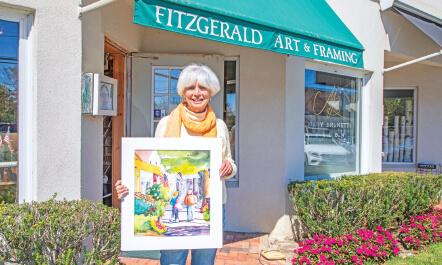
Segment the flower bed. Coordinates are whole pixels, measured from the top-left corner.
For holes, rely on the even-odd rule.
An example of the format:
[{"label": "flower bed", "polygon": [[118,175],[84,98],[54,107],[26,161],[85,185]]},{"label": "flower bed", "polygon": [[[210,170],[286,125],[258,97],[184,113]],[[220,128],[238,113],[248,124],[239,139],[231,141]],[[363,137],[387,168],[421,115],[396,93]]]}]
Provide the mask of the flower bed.
[{"label": "flower bed", "polygon": [[410,219],[409,225],[404,224],[400,230],[399,239],[400,237],[401,241],[406,249],[413,249],[417,250],[430,243],[441,241],[442,237],[442,229],[441,225],[442,217],[442,211],[438,210],[435,211],[427,214],[421,215],[416,216]]},{"label": "flower bed", "polygon": [[377,231],[367,230],[359,230],[355,233],[342,236],[332,237],[326,237],[323,235],[316,235],[313,239],[299,242],[300,248],[293,251],[299,256],[292,260],[293,264],[319,264],[323,265],[346,264],[363,264],[364,261],[369,260],[376,262],[384,262],[392,256],[398,255],[399,251],[398,243],[398,239],[393,237],[389,231],[379,227]]},{"label": "flower bed", "polygon": [[316,235],[311,239],[299,243],[300,248],[293,250],[297,256],[292,260],[293,264],[319,264],[323,265],[346,264],[362,264],[367,261],[378,263],[383,263],[387,260],[400,254],[400,245],[405,249],[419,250],[432,243],[442,241],[442,210],[435,210],[429,213],[418,215],[409,219],[401,228],[398,232],[398,238],[394,237],[390,231],[381,227],[377,227],[376,231],[359,229],[356,233],[341,236],[331,237],[327,237],[323,235]]}]

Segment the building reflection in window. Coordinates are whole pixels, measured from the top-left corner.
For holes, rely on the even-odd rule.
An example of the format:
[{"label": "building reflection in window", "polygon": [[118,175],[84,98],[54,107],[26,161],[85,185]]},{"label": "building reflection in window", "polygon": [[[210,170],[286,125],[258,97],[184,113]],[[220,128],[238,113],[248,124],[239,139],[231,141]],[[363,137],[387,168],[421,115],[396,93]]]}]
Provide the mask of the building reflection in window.
[{"label": "building reflection in window", "polygon": [[359,153],[358,147],[359,141],[359,113],[360,79],[352,77],[310,70],[306,70],[305,77],[305,113],[304,136],[304,175],[306,180],[318,179],[322,179],[339,176],[345,173],[357,173]]}]

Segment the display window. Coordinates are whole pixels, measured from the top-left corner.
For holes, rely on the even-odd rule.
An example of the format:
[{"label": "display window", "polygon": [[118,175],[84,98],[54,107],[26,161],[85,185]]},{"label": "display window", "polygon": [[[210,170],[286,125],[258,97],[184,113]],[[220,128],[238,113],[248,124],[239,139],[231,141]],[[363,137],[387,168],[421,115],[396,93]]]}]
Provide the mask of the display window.
[{"label": "display window", "polygon": [[32,58],[32,47],[33,35],[31,31],[33,23],[33,14],[26,10],[0,7],[0,202],[10,203],[28,201],[32,199],[32,129]]},{"label": "display window", "polygon": [[[233,160],[238,164],[238,129],[239,120],[238,122],[239,98],[239,57],[226,57],[224,63],[224,95],[223,119],[225,122],[229,131],[230,147]],[[227,180],[229,182],[237,182],[239,173],[237,172],[235,176]]]},{"label": "display window", "polygon": [[384,121],[382,133],[382,143],[383,155],[382,159],[383,163],[415,163],[415,145],[414,140],[416,132],[415,131],[415,124],[416,118],[415,89],[413,88],[399,88],[397,89],[385,89],[383,102],[384,104]]},{"label": "display window", "polygon": [[360,95],[361,79],[354,77],[307,69],[305,72],[305,114],[304,137],[304,175],[306,180],[323,179],[335,177],[345,174],[357,173],[359,165],[359,148],[360,136],[359,132],[360,116]]},{"label": "display window", "polygon": [[18,60],[19,34],[19,22],[4,20],[0,19],[0,111],[0,201],[4,201],[10,203],[17,201],[18,181],[17,177],[18,171],[18,133],[17,129],[18,119]]}]

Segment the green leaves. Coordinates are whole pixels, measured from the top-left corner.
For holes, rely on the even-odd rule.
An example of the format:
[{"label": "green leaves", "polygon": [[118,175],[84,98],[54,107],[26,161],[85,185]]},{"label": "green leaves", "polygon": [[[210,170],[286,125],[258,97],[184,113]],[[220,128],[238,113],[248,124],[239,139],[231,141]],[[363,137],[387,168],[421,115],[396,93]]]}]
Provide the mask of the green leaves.
[{"label": "green leaves", "polygon": [[[35,202],[19,204],[4,204],[0,205],[0,230],[0,257],[7,261],[28,262],[35,264],[102,264],[118,256],[120,248],[120,215],[118,210],[106,206],[100,203],[96,204],[86,200],[69,201],[65,200],[58,201],[53,198],[47,201],[39,203]],[[86,238],[92,238],[92,246],[88,252],[83,244]]]},{"label": "green leaves", "polygon": [[401,223],[406,219],[431,209],[431,207],[439,202],[442,183],[442,176],[420,175],[409,173],[386,172],[377,174],[344,176],[339,180],[330,181],[326,180],[303,182],[292,182],[287,186],[295,212],[298,218],[311,234],[322,234],[330,236],[353,232],[358,229],[373,229],[377,226],[388,228]]}]

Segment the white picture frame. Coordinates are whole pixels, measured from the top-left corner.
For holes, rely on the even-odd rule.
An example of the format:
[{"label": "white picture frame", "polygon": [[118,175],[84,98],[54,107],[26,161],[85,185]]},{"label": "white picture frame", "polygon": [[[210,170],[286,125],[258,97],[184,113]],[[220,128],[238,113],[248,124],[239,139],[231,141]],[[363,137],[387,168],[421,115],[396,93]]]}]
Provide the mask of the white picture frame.
[{"label": "white picture frame", "polygon": [[93,100],[93,115],[117,116],[117,90],[118,86],[117,81],[118,80],[99,74],[94,73],[93,76],[94,89]]},{"label": "white picture frame", "polygon": [[[121,251],[127,251],[182,249],[221,248],[223,243],[222,234],[222,182],[218,175],[222,159],[222,143],[220,138],[122,138],[122,183],[128,187],[130,193],[123,198],[121,208],[122,219],[121,238]],[[171,205],[177,201],[183,202],[184,195],[186,191],[197,198],[197,202],[193,221],[187,220],[186,205],[182,204],[183,209],[177,212]],[[199,211],[205,197],[204,193],[210,196],[205,202],[209,204],[203,213]],[[206,218],[209,211],[210,222]],[[181,175],[175,172],[182,171]],[[172,200],[176,194],[175,201]],[[177,217],[179,221],[175,223]]]}]

